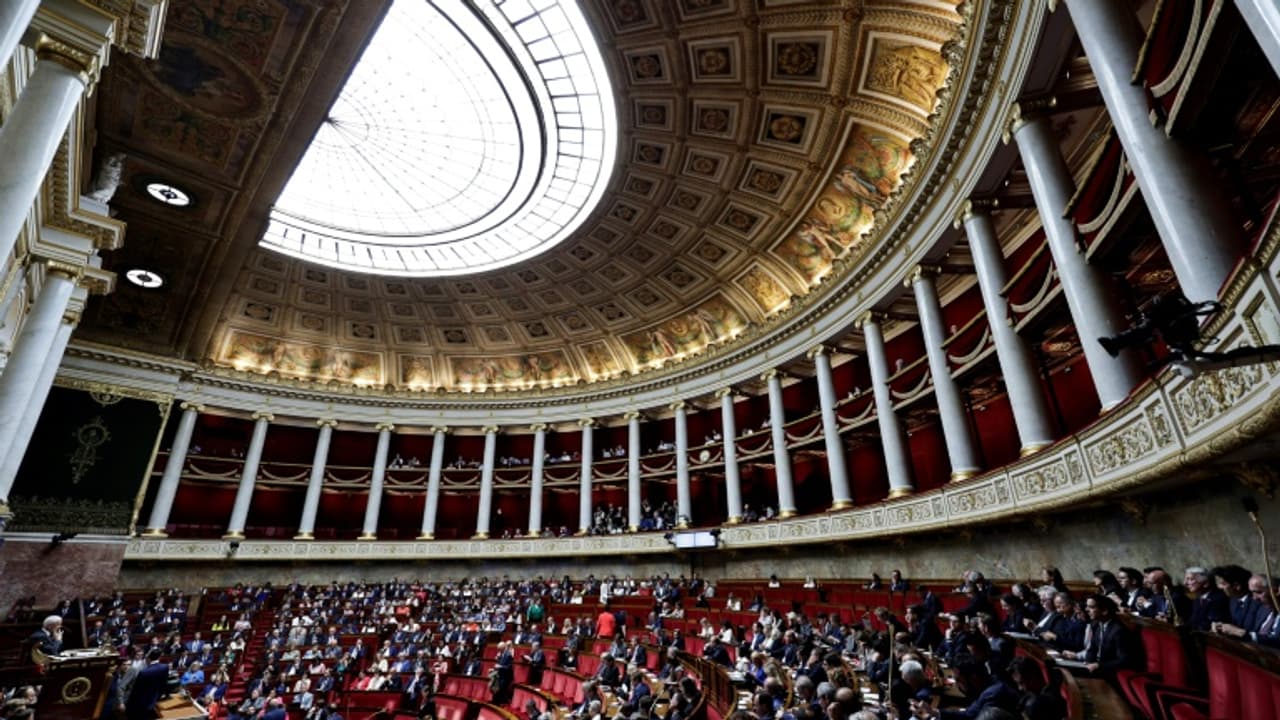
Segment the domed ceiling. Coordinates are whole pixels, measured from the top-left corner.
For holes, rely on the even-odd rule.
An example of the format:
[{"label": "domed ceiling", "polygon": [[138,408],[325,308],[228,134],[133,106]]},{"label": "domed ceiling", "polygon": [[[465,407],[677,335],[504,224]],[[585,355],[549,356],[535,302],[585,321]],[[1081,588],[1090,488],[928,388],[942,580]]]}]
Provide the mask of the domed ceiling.
[{"label": "domed ceiling", "polygon": [[[611,184],[595,214],[555,249],[502,270],[438,279],[388,277],[323,267],[258,247],[269,211],[387,6],[372,2],[193,0],[171,8],[162,58],[150,65],[125,57],[105,77],[98,111],[99,151],[128,153],[126,181],[113,204],[129,224],[127,245],[109,260],[114,270],[143,266],[167,278],[158,292],[129,287],[94,302],[80,336],[121,347],[197,360],[236,373],[404,390],[507,390],[574,385],[666,370],[765,331],[796,300],[833,284],[830,273],[874,247],[876,217],[911,180],[912,141],[926,135],[949,72],[947,47],[970,33],[955,3],[930,0],[807,2],[792,0],[587,0],[582,4],[612,75],[619,122],[618,157]],[[183,188],[196,200],[178,209],[148,200],[143,187],[158,179]]]}]

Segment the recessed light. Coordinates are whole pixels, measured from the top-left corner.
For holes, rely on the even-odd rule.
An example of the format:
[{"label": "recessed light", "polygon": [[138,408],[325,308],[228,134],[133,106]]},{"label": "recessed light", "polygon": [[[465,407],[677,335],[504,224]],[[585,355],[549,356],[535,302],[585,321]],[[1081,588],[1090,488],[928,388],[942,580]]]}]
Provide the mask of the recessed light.
[{"label": "recessed light", "polygon": [[192,204],[192,198],[187,192],[170,184],[162,182],[151,182],[145,185],[146,192],[154,199],[164,204],[176,207],[186,207]]},{"label": "recessed light", "polygon": [[161,287],[164,282],[163,278],[159,275],[151,271],[139,268],[126,271],[126,279],[133,284],[146,289],[155,289]]}]

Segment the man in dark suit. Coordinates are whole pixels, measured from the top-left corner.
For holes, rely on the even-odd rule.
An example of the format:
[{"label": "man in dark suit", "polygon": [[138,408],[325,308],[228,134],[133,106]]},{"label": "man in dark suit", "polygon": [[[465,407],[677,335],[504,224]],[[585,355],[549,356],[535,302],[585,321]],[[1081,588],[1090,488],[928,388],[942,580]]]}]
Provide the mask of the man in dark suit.
[{"label": "man in dark suit", "polygon": [[[723,667],[730,667],[732,664],[729,654],[721,642],[718,636],[712,636],[705,645],[702,656],[708,660],[714,662]],[[787,664],[790,666],[798,665],[799,661],[797,657],[792,664]]]},{"label": "man in dark suit", "polygon": [[1211,572],[1217,587],[1228,597],[1229,620],[1223,620],[1238,627],[1247,627],[1256,611],[1255,604],[1247,589],[1251,575],[1249,571],[1238,565],[1216,566]]},{"label": "man in dark suit", "polygon": [[1055,592],[1053,599],[1053,609],[1032,626],[1032,633],[1051,646],[1059,650],[1074,651],[1083,649],[1085,624],[1076,618],[1076,606],[1070,595],[1064,592]]},{"label": "man in dark suit", "polygon": [[156,717],[155,706],[157,702],[167,692],[170,670],[168,665],[160,661],[162,650],[153,647],[146,656],[146,666],[139,672],[130,692],[126,705],[126,715],[129,720],[152,720]]},{"label": "man in dark suit", "polygon": [[928,616],[924,606],[912,605],[906,608],[905,619],[912,636],[912,643],[918,648],[932,650],[942,643],[943,639],[942,634],[934,620]]},{"label": "man in dark suit", "polygon": [[1087,642],[1083,653],[1063,653],[1067,658],[1085,661],[1088,672],[1104,677],[1113,677],[1118,670],[1137,667],[1142,661],[1142,647],[1136,635],[1117,618],[1118,606],[1111,598],[1103,596],[1093,596],[1086,601],[1086,611],[1091,621]]},{"label": "man in dark suit", "polygon": [[272,698],[269,702],[266,709],[262,715],[260,720],[287,720],[288,716],[282,699],[278,698]]},{"label": "man in dark suit", "polygon": [[62,650],[63,644],[62,640],[63,636],[62,619],[59,615],[50,615],[44,620],[41,628],[31,635],[28,641],[32,650],[36,651],[45,656],[58,655]]},{"label": "man in dark suit", "polygon": [[535,641],[532,645],[529,653],[524,655],[523,660],[529,665],[528,684],[537,686],[541,681],[546,665],[546,658],[540,642]]},{"label": "man in dark suit", "polygon": [[639,668],[644,669],[647,663],[647,652],[644,647],[640,644],[638,636],[633,635],[626,656],[626,662],[630,665],[634,665]]},{"label": "man in dark suit", "polygon": [[1208,571],[1200,567],[1191,567],[1186,569],[1184,576],[1184,586],[1186,594],[1192,598],[1190,615],[1187,623],[1192,630],[1209,631],[1214,623],[1229,622],[1230,618],[1229,602],[1227,596],[1213,584]]}]

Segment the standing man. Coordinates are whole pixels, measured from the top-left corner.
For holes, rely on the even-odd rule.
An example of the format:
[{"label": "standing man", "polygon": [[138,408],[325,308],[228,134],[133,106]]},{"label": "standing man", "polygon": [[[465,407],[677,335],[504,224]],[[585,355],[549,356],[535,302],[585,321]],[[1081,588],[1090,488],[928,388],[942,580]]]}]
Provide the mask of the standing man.
[{"label": "standing man", "polygon": [[126,703],[126,715],[129,720],[152,720],[156,717],[155,704],[167,691],[170,670],[168,665],[160,661],[163,651],[159,648],[152,648],[147,654],[145,667],[138,673]]}]

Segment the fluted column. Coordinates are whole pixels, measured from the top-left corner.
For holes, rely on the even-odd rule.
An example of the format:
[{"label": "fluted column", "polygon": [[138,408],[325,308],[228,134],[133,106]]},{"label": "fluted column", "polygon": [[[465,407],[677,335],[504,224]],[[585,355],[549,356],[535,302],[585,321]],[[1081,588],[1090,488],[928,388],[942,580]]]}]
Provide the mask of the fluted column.
[{"label": "fluted column", "polygon": [[166,463],[144,535],[154,537],[165,537],[167,524],[178,488],[198,416],[205,409],[199,403],[184,401],[180,406],[183,411]]},{"label": "fluted column", "polygon": [[232,512],[224,538],[229,539],[243,539],[246,524],[268,428],[274,417],[270,412],[258,411],[251,416],[255,421],[248,449],[246,453],[240,481],[234,501]]},{"label": "fluted column", "polygon": [[895,498],[911,494],[914,490],[911,461],[904,431],[894,410],[884,340],[880,324],[883,316],[869,311],[860,318],[859,323],[863,329],[868,363],[872,380],[878,425],[881,437],[889,484],[889,498]]},{"label": "fluted column", "polygon": [[643,452],[641,445],[640,413],[633,411],[629,411],[624,416],[628,423],[628,525],[632,532],[638,531],[641,520],[642,498],[641,485],[641,456]]},{"label": "fluted column", "polygon": [[[1131,79],[1145,35],[1131,4],[1109,0],[1064,0],[1112,122],[1183,293],[1193,302],[1217,300],[1219,290],[1232,270],[1243,249],[1241,225],[1234,214],[1221,182],[1206,159],[1150,121],[1151,107],[1147,88]],[[1273,16],[1277,14],[1275,0],[1266,0]],[[1060,215],[1066,203],[1054,208]]]},{"label": "fluted column", "polygon": [[1236,4],[1246,24],[1271,64],[1273,71],[1280,76],[1280,5],[1274,0],[1236,0]]},{"label": "fluted column", "polygon": [[476,522],[476,531],[473,539],[489,539],[496,452],[496,440],[499,427],[491,425],[483,428],[485,435],[481,472],[481,479]]},{"label": "fluted column", "polygon": [[[79,278],[79,269],[57,262],[47,263],[42,287],[14,343],[14,348],[0,377],[0,459],[7,465],[10,457],[19,465],[26,450],[26,442],[18,443],[24,419],[32,412],[38,413],[41,408],[32,408],[32,400],[49,363],[56,367],[61,362],[61,354],[52,352],[64,322],[69,302]],[[0,479],[0,504],[6,501],[16,474]]]},{"label": "fluted column", "polygon": [[1015,105],[1011,131],[1017,144],[1054,263],[1104,411],[1121,404],[1143,377],[1135,351],[1126,349],[1113,359],[1100,345],[1098,338],[1115,335],[1129,327],[1101,270],[1091,265],[1079,249],[1075,224],[1072,220],[1063,217],[1063,211],[1074,191],[1072,177],[1062,156],[1048,119],[1042,114],[1024,112],[1024,108]]},{"label": "fluted column", "polygon": [[952,375],[947,351],[944,346],[947,336],[935,282],[936,270],[918,265],[909,276],[907,282],[914,292],[920,324],[926,350],[934,392],[942,426],[951,469],[951,481],[964,480],[977,474],[980,469],[977,450],[960,391]]},{"label": "fluted column", "polygon": [[543,527],[542,517],[543,507],[543,491],[545,447],[547,425],[543,423],[538,423],[531,426],[535,434],[534,439],[531,473],[531,486],[529,502],[528,533],[530,537],[540,537]]},{"label": "fluted column", "polygon": [[762,379],[767,381],[770,412],[770,427],[776,479],[776,486],[779,506],[778,516],[781,520],[796,515],[791,462],[786,440],[785,421],[785,411],[780,376],[776,368],[763,373]]},{"label": "fluted column", "polygon": [[0,68],[4,68],[9,62],[22,37],[26,33],[37,10],[42,0],[8,0],[0,4]]},{"label": "fluted column", "polygon": [[79,320],[78,313],[66,313],[56,332],[48,356],[35,385],[31,390],[26,412],[17,426],[7,455],[0,464],[0,505],[15,481],[39,419],[50,392],[66,347]]},{"label": "fluted column", "polygon": [[425,503],[421,533],[418,539],[423,540],[429,540],[434,539],[434,532],[437,518],[446,435],[448,428],[443,426],[436,426],[431,428],[433,440],[429,469],[427,495]]},{"label": "fluted column", "polygon": [[1051,445],[1054,441],[1053,421],[1037,372],[1035,360],[1026,344],[1014,329],[1008,315],[1008,304],[1001,292],[1008,280],[1003,254],[990,215],[990,202],[967,201],[959,219],[967,237],[1002,376],[1009,398],[1024,457]]},{"label": "fluted column", "polygon": [[687,409],[684,401],[676,401],[669,406],[674,413],[676,456],[677,505],[677,520],[676,527],[680,529],[687,528],[692,521],[692,511],[689,466],[689,446],[687,420]]},{"label": "fluted column", "polygon": [[743,513],[740,477],[736,448],[737,433],[734,413],[732,388],[723,388],[714,393],[721,403],[722,423],[722,436],[724,460],[727,508],[727,524],[737,524],[741,522]]},{"label": "fluted column", "polygon": [[378,437],[371,477],[371,483],[365,510],[362,533],[357,539],[361,540],[374,540],[377,536],[378,521],[387,467],[391,433],[395,427],[390,423],[381,423],[376,426]]},{"label": "fluted column", "polygon": [[[0,130],[0,191],[0,259],[7,258],[12,251],[61,141],[81,99],[90,84],[90,73],[96,71],[96,60],[64,44],[46,38],[37,43],[35,68]],[[8,28],[0,27],[7,37]]]},{"label": "fluted column", "polygon": [[589,533],[592,521],[592,493],[593,441],[593,431],[595,423],[594,419],[582,419],[577,422],[582,429],[579,497],[580,521],[579,535]]},{"label": "fluted column", "polygon": [[333,430],[337,423],[336,419],[321,419],[317,421],[319,432],[314,454],[298,532],[294,540],[313,540],[319,504]]},{"label": "fluted column", "polygon": [[829,354],[826,347],[820,345],[809,351],[808,355],[813,360],[815,367],[830,485],[832,496],[831,510],[841,510],[852,506],[846,458],[843,443],[840,436],[836,410],[837,401]]}]

